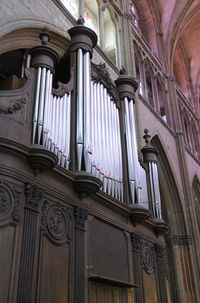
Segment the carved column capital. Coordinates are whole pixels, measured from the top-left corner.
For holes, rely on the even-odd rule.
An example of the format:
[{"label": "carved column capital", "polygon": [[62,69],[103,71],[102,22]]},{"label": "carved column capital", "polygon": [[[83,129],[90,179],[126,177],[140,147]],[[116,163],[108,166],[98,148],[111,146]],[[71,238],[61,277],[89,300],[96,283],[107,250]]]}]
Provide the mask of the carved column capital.
[{"label": "carved column capital", "polygon": [[163,247],[157,244],[155,244],[155,250],[157,259],[163,259],[164,255],[164,251]]},{"label": "carved column capital", "polygon": [[133,251],[136,252],[140,252],[141,238],[140,236],[135,233],[131,233],[131,238]]},{"label": "carved column capital", "polygon": [[25,191],[26,197],[26,208],[28,208],[33,211],[39,212],[41,204],[40,202],[42,198],[43,192],[41,189],[34,186],[30,184],[27,184],[26,187]]},{"label": "carved column capital", "polygon": [[187,246],[192,244],[192,236],[191,234],[187,234],[177,235],[174,234],[169,237],[169,242],[172,246],[175,245],[180,245]]},{"label": "carved column capital", "polygon": [[75,224],[76,228],[81,230],[85,231],[85,223],[87,219],[88,215],[88,211],[84,209],[77,207],[75,209]]}]

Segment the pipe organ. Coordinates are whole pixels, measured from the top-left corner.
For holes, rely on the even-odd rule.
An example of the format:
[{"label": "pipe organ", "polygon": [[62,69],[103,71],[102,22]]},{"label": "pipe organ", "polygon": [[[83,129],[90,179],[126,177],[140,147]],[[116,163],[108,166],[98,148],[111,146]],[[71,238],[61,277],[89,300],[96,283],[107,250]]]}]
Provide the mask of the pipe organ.
[{"label": "pipe organ", "polygon": [[160,199],[159,182],[158,177],[157,164],[153,162],[151,162],[147,165],[149,165],[149,169],[151,193],[152,204],[153,212],[153,217],[162,219],[161,218],[161,203]]},{"label": "pipe organ", "polygon": [[44,67],[38,67],[37,73],[37,77],[35,97],[35,104],[33,120],[33,144],[38,144],[42,145],[52,152],[56,154],[58,158],[58,164],[67,169],[69,169],[70,157],[70,133],[71,105],[71,93],[66,93],[62,96],[57,96],[52,93],[52,82],[53,76],[52,72],[48,69]]},{"label": "pipe organ", "polygon": [[[73,28],[71,33],[72,39],[71,47],[68,52],[74,54],[76,69],[76,76],[70,88],[66,84],[58,83],[62,88],[62,92],[52,88],[54,69],[48,62],[44,64],[39,63],[38,59],[34,59],[32,65],[37,68],[37,76],[35,94],[35,101],[33,117],[33,134],[32,143],[42,146],[55,154],[58,158],[58,164],[69,171],[71,158],[70,151],[71,150],[72,114],[71,103],[75,103],[75,124],[76,170],[79,172],[85,171],[102,181],[102,185],[101,190],[115,198],[123,202],[124,200],[124,174],[127,174],[129,182],[129,188],[132,204],[136,203],[148,208],[147,186],[145,169],[140,164],[138,160],[138,152],[134,106],[134,92],[137,86],[134,79],[125,74],[123,70],[120,76],[115,82],[116,87],[110,78],[109,73],[104,64],[97,65],[91,62],[91,46],[83,47],[82,43],[77,43],[76,36],[76,28]],[[151,199],[153,207],[153,216],[161,219],[161,211],[157,167],[155,163],[148,163],[149,177],[149,181],[151,189]],[[123,163],[123,152],[121,138],[123,132],[125,135],[125,158],[127,162],[128,171],[125,171]],[[120,115],[123,115],[124,126],[120,121]],[[90,30],[85,28],[86,31]]]}]

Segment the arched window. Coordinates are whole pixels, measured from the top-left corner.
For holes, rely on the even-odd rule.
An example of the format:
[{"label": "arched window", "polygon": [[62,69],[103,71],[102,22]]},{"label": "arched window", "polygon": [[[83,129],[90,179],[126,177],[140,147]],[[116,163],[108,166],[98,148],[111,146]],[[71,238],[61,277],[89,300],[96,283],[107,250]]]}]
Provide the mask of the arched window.
[{"label": "arched window", "polygon": [[97,35],[99,34],[98,31],[98,8],[97,1],[95,0],[85,0],[84,11],[84,13],[85,25],[95,31]]},{"label": "arched window", "polygon": [[[116,63],[116,25],[114,22],[115,18],[113,13],[110,12],[108,8],[106,8],[104,14],[104,47],[105,51],[110,58],[111,58],[114,63]],[[113,15],[113,16],[111,15],[112,13]]]},{"label": "arched window", "polygon": [[138,26],[138,21],[139,19],[137,11],[135,7],[135,5],[134,5],[132,0],[130,0],[130,10],[132,18],[132,22],[137,28]]}]

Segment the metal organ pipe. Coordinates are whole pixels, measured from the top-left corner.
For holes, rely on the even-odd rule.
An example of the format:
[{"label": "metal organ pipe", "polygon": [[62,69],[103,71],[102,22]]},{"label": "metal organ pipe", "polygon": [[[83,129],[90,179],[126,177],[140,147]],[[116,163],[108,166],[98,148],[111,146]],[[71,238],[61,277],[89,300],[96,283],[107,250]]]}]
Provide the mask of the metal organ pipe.
[{"label": "metal organ pipe", "polygon": [[129,178],[130,188],[131,192],[132,202],[135,203],[135,195],[136,189],[135,182],[134,169],[133,150],[131,136],[130,119],[129,115],[129,111],[128,98],[126,97],[124,98],[125,106],[125,120],[126,136],[127,148],[128,162],[128,166]]},{"label": "metal organ pipe", "polygon": [[37,71],[37,78],[36,87],[35,100],[35,104],[33,120],[33,144],[35,143],[36,137],[36,133],[38,117],[39,98],[40,90],[41,74],[41,67],[39,67]]},{"label": "metal organ pipe", "polygon": [[91,172],[91,147],[90,143],[91,139],[91,132],[90,134],[91,128],[91,100],[90,96],[91,92],[91,79],[90,54],[91,53],[88,52],[84,53],[84,151],[85,167],[87,172]]},{"label": "metal organ pipe", "polygon": [[81,169],[82,158],[83,148],[83,51],[82,49],[78,49],[77,54],[77,131],[76,139],[77,147],[77,151],[78,167],[79,172]]},{"label": "metal organ pipe", "polygon": [[[114,101],[112,101],[106,87],[101,83],[97,83],[91,80],[91,103],[84,103],[84,106],[89,106],[91,119],[89,120],[91,126],[90,133],[87,134],[90,145],[93,152],[91,155],[91,160],[92,165],[91,172],[94,176],[99,177],[103,182],[102,190],[107,193],[120,200],[122,200],[123,195],[122,182],[122,170],[121,147],[119,116],[118,109]],[[84,120],[84,127],[88,125]],[[87,113],[86,108],[84,113]],[[84,147],[86,144],[84,141]]]}]

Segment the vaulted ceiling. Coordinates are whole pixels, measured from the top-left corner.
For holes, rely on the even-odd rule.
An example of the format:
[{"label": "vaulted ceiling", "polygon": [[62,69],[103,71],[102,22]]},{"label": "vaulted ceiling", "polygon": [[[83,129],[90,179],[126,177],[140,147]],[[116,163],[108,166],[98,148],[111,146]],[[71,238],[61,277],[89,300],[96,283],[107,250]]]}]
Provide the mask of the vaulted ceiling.
[{"label": "vaulted ceiling", "polygon": [[135,0],[134,2],[140,18],[139,22],[142,33],[147,41],[163,62],[168,73],[175,75],[177,82],[188,99],[195,104],[193,104],[196,108],[199,107],[200,70],[200,0]]}]

